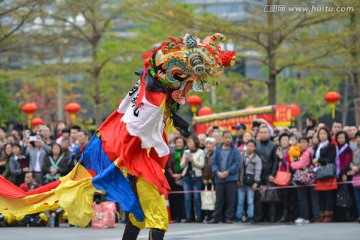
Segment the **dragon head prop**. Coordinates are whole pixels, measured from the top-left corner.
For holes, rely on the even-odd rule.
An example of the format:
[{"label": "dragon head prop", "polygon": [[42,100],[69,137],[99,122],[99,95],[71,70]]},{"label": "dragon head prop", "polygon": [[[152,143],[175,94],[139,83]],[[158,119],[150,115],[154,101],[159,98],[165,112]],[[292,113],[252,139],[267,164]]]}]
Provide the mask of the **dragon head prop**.
[{"label": "dragon head prop", "polygon": [[159,81],[165,89],[172,92],[172,98],[177,102],[181,104],[185,103],[185,99],[189,90],[200,91],[210,91],[212,87],[220,84],[212,78],[218,77],[223,74],[225,67],[232,66],[235,62],[235,52],[223,51],[220,46],[215,45],[217,40],[224,42],[226,39],[223,34],[218,33],[207,37],[201,42],[200,39],[188,33],[183,37],[177,38],[173,37],[169,37],[169,41],[163,42],[155,49],[143,55],[145,69],[144,73],[150,71],[151,75]]}]

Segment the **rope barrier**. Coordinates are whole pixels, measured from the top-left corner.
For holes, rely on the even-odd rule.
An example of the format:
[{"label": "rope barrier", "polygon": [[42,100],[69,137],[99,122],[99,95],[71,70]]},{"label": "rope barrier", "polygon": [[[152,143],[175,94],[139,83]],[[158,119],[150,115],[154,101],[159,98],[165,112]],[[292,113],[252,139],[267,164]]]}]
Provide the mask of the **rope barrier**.
[{"label": "rope barrier", "polygon": [[[308,185],[303,184],[295,185],[283,186],[279,186],[267,187],[261,186],[259,187],[255,190],[253,191],[258,191],[262,190],[263,191],[281,189],[293,189],[306,187],[325,186],[330,186],[334,184],[335,183],[324,183],[322,184],[319,183],[315,184],[306,184]],[[167,194],[172,194],[191,193],[199,193],[205,191],[213,191],[211,190],[192,190],[188,191],[172,191]],[[336,184],[340,185],[345,184],[350,184],[354,182],[352,181],[348,181],[344,182],[337,182]],[[246,190],[241,190],[244,191],[248,191]]]}]

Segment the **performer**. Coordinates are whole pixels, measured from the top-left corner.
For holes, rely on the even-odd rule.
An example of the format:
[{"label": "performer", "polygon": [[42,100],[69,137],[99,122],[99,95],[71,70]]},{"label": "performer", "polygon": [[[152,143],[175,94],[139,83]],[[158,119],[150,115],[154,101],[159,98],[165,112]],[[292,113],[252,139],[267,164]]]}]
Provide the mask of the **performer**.
[{"label": "performer", "polygon": [[[89,193],[102,190],[106,192],[108,200],[120,203],[123,211],[130,212],[130,221],[126,226],[122,240],[136,240],[141,228],[150,228],[149,239],[162,240],[168,227],[168,216],[163,195],[168,192],[170,188],[163,172],[170,153],[167,142],[167,137],[177,129],[183,132],[188,131],[189,124],[176,114],[180,104],[184,104],[189,90],[200,91],[210,91],[211,87],[220,83],[206,77],[216,78],[223,74],[224,68],[233,65],[235,61],[235,52],[226,52],[216,45],[216,40],[226,41],[221,33],[206,37],[201,43],[200,39],[189,34],[179,38],[169,37],[169,41],[163,42],[158,47],[143,55],[144,63],[144,69],[136,73],[140,78],[120,104],[117,110],[112,113],[99,128],[97,132],[89,142],[80,161],[69,175],[61,179],[52,191],[65,193],[64,186],[74,191],[81,186],[83,190],[80,197],[86,197]],[[76,225],[85,225],[79,222],[75,213],[80,212],[69,205],[69,201],[79,201],[72,196],[72,200],[66,199],[57,200],[56,204],[69,212],[69,223]],[[136,195],[130,187],[125,177],[128,173],[136,177]],[[88,209],[90,203],[86,202],[80,207],[83,211]],[[92,216],[92,212],[88,214],[82,214],[83,221]],[[4,206],[0,195],[0,207]],[[88,184],[89,178],[92,185]]]}]

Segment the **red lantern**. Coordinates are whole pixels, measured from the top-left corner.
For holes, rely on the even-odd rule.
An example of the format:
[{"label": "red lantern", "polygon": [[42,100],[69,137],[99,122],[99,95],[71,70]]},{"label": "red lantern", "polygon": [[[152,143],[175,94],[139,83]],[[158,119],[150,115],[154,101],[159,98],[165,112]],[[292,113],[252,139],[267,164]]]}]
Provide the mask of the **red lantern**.
[{"label": "red lantern", "polygon": [[35,127],[39,125],[42,125],[43,124],[43,120],[40,118],[34,118],[33,120],[32,118],[31,124],[34,128]]},{"label": "red lantern", "polygon": [[301,110],[300,109],[297,105],[293,104],[290,105],[291,111],[291,117],[295,118],[296,117],[300,114]]},{"label": "red lantern", "polygon": [[331,92],[326,93],[324,97],[325,100],[329,105],[332,110],[332,117],[334,120],[335,116],[335,108],[336,102],[340,100],[340,94],[334,91],[329,91]]},{"label": "red lantern", "polygon": [[207,107],[203,107],[198,111],[198,115],[200,116],[204,116],[209,115],[213,113],[211,108]]},{"label": "red lantern", "polygon": [[66,112],[70,114],[71,120],[74,123],[76,119],[76,113],[78,113],[79,112],[81,108],[79,104],[75,103],[70,103],[65,106],[65,108]]},{"label": "red lantern", "polygon": [[194,118],[196,115],[197,107],[199,107],[201,105],[202,101],[200,97],[196,95],[192,95],[187,98],[187,102],[190,107],[191,105],[191,110],[193,113]]},{"label": "red lantern", "polygon": [[37,107],[36,104],[32,103],[28,103],[26,104],[22,107],[22,111],[26,114],[27,114],[28,120],[28,128],[30,128],[31,124],[31,120],[33,116],[33,114],[37,111]]}]

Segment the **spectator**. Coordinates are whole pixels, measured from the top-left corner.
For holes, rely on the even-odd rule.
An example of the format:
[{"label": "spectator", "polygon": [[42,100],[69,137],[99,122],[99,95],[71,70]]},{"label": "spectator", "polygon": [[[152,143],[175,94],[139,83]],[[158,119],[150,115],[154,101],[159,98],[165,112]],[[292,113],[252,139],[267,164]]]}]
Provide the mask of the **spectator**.
[{"label": "spectator", "polygon": [[72,153],[74,149],[75,151],[75,146],[76,148],[79,144],[78,139],[78,133],[81,129],[80,127],[75,125],[70,128],[70,150]]},{"label": "spectator", "polygon": [[205,139],[207,138],[206,134],[199,134],[198,137],[200,145],[200,149],[205,150]]},{"label": "spectator", "polygon": [[[179,136],[174,139],[175,149],[170,153],[167,165],[165,174],[166,176],[172,191],[183,191],[182,169],[180,165],[181,160],[185,149],[186,142],[184,138]],[[181,222],[183,210],[184,196],[183,194],[170,194],[169,197],[171,215],[173,219],[177,222]]]},{"label": "spectator", "polygon": [[6,137],[6,133],[4,129],[0,127],[0,146],[2,146],[6,143],[7,143]]},{"label": "spectator", "polygon": [[256,137],[256,135],[259,131],[260,126],[260,122],[256,119],[254,119],[253,122],[252,127],[252,131],[254,139],[256,139],[255,135]]},{"label": "spectator", "polygon": [[22,134],[20,130],[18,129],[14,129],[11,131],[11,135],[15,137],[15,143],[16,143],[20,144],[20,146],[24,145],[22,143]]},{"label": "spectator", "polygon": [[[289,134],[285,133],[284,133],[279,136],[280,146],[277,150],[276,153],[277,156],[280,161],[279,164],[279,170],[284,172],[289,171],[290,167],[291,159],[289,152],[290,147],[290,143]],[[277,222],[283,223],[289,221],[290,203],[292,195],[292,189],[285,188],[280,190],[282,198],[282,215],[281,219]]]},{"label": "spectator", "polygon": [[[277,145],[270,140],[270,131],[268,127],[264,126],[260,128],[259,135],[260,140],[257,144],[256,150],[259,156],[262,160],[262,166],[261,181],[260,185],[267,185],[272,184],[278,168],[278,158],[276,155]],[[255,201],[255,205],[256,217],[255,221],[258,222],[263,220],[264,214],[263,210],[268,210],[268,217],[271,222],[276,222],[276,206],[275,202],[265,203],[261,203],[260,200],[259,192],[256,192]],[[269,206],[267,208],[263,207],[267,205]]]},{"label": "spectator", "polygon": [[218,223],[221,217],[223,212],[223,208],[225,208],[225,218],[224,222],[229,223],[233,223],[234,215],[237,184],[239,177],[239,171],[241,163],[241,154],[239,150],[232,144],[232,135],[230,131],[224,131],[223,136],[223,143],[218,146],[215,151],[211,161],[212,170],[215,175],[215,180],[216,202],[212,220],[207,223]]},{"label": "spectator", "polygon": [[66,125],[64,121],[59,121],[56,125],[56,127],[54,133],[55,138],[57,139],[61,136],[62,136],[64,132],[63,129],[66,128]]},{"label": "spectator", "polygon": [[356,126],[350,126],[349,129],[348,133],[350,140],[350,144],[349,144],[353,152],[354,151],[357,149],[357,142],[355,136],[355,135],[357,131],[357,130]]},{"label": "spectator", "polygon": [[62,139],[65,138],[69,138],[70,136],[70,129],[68,128],[63,128],[60,134],[59,133],[59,137],[56,139],[56,143],[61,144]]},{"label": "spectator", "polygon": [[[319,129],[318,133],[318,137],[320,141],[319,145],[315,149],[315,157],[312,162],[316,166],[325,166],[330,163],[335,164],[336,154],[336,149],[335,145],[331,143],[332,140],[330,130],[326,127],[324,127]],[[320,215],[320,222],[332,222],[333,218],[334,206],[334,190],[319,190],[318,186],[314,189],[319,191]]]},{"label": "spectator", "polygon": [[311,129],[308,129],[305,136],[309,138],[313,137],[316,133],[316,132],[315,128]]},{"label": "spectator", "polygon": [[243,144],[238,147],[239,151],[242,153],[246,151],[246,145],[248,144],[246,144],[251,138],[252,140],[252,134],[249,132],[245,132],[243,135]]},{"label": "spectator", "polygon": [[334,121],[336,122],[333,122],[332,126],[331,131],[333,137],[335,136],[337,132],[342,130],[342,123],[338,122]]},{"label": "spectator", "polygon": [[[347,173],[351,162],[353,158],[353,153],[349,145],[350,141],[348,134],[344,131],[338,131],[335,136],[335,139],[337,143],[336,150],[336,171],[337,181],[340,182],[346,182],[347,180]],[[343,208],[337,207],[335,216],[338,221],[345,221],[347,220],[347,216],[349,212],[349,208]],[[347,185],[342,186],[347,188]]]},{"label": "spectator", "polygon": [[51,149],[52,154],[46,157],[42,170],[42,171],[44,175],[44,183],[47,184],[54,181],[58,180],[61,176],[64,176],[67,171],[67,162],[64,158],[62,151],[61,145],[54,143]]},{"label": "spectator", "polygon": [[32,190],[38,188],[40,185],[37,183],[36,182],[34,176],[32,172],[27,172],[25,175],[25,182],[20,185],[20,189],[21,189],[25,192],[29,192],[27,191]]},{"label": "spectator", "polygon": [[[187,145],[189,149],[185,150],[180,163],[180,167],[183,169],[182,174],[183,177],[184,191],[201,191],[202,181],[202,170],[205,164],[205,155],[203,150],[199,148],[200,144],[198,138],[195,136],[190,136]],[[186,222],[192,222],[191,215],[191,204],[193,194],[194,198],[195,214],[196,222],[201,223],[201,200],[200,193],[198,192],[195,193],[185,192],[185,206]]]},{"label": "spectator", "polygon": [[9,164],[11,156],[12,156],[12,145],[9,143],[5,143],[3,146],[3,153],[1,154],[0,165],[0,174],[5,178],[11,181],[10,164]]},{"label": "spectator", "polygon": [[[310,212],[309,199],[311,198],[312,207],[313,211],[314,218],[319,218],[319,212],[318,195],[316,191],[314,191],[312,187],[300,187],[295,190],[297,190],[298,207],[299,213],[299,217],[295,221],[295,223],[309,223],[310,217]],[[298,161],[291,162],[291,168],[295,170],[300,170],[302,169],[310,171],[312,155],[311,149],[309,147],[309,139],[305,137],[300,139],[301,156]],[[302,183],[296,183],[300,185]]]},{"label": "spectator", "polygon": [[304,135],[307,136],[308,136],[310,130],[313,130],[313,132],[316,127],[316,119],[312,117],[310,117],[306,119],[306,126],[304,130]]},{"label": "spectator", "polygon": [[77,148],[75,152],[71,157],[68,164],[68,172],[70,172],[78,162],[81,158],[83,151],[84,151],[89,140],[89,135],[88,131],[84,130],[79,130],[77,134],[77,138],[79,142],[80,146]]},{"label": "spectator", "polygon": [[220,130],[218,129],[214,129],[212,135],[212,136],[215,140],[216,142],[216,146],[217,146],[221,145],[222,141],[222,134]]},{"label": "spectator", "polygon": [[[50,148],[54,142],[50,127],[49,127],[45,125],[44,124],[41,128],[41,136],[43,139],[44,144],[48,145]],[[36,174],[35,175],[36,177]]]},{"label": "spectator", "polygon": [[[355,135],[355,137],[357,144],[357,148],[354,152],[353,159],[350,165],[350,169],[349,174],[353,177],[360,174],[360,130],[358,130]],[[357,213],[358,221],[360,224],[360,188],[358,188],[354,187],[353,189],[355,197],[356,203]]]},{"label": "spectator", "polygon": [[261,181],[261,173],[262,163],[260,157],[255,153],[256,147],[256,143],[252,138],[246,142],[246,151],[244,152],[243,159],[242,167],[240,169],[240,176],[239,187],[237,191],[238,195],[238,202],[236,216],[237,221],[241,221],[243,216],[245,197],[247,197],[247,217],[245,222],[253,223],[254,211],[254,191],[257,189],[258,185]]},{"label": "spectator", "polygon": [[44,144],[41,137],[37,134],[35,142],[35,147],[31,149],[30,149],[29,153],[30,167],[30,171],[33,172],[37,183],[41,185],[43,184],[43,174],[42,170],[44,166],[45,161],[47,157],[47,151],[44,150],[48,148],[48,146]]},{"label": "spectator", "polygon": [[15,144],[16,142],[18,144],[19,139],[18,139],[13,135],[11,135],[7,137],[7,143]]},{"label": "spectator", "polygon": [[14,184],[19,187],[23,182],[24,181],[25,173],[29,171],[29,163],[25,156],[21,155],[21,148],[19,144],[14,144],[12,148],[12,152],[13,154],[10,158],[10,170],[11,174],[13,177]]},{"label": "spectator", "polygon": [[290,134],[290,146],[288,154],[289,152],[290,162],[292,162],[297,161],[301,154],[301,148],[299,144],[298,143],[298,138],[296,134],[292,134],[291,136]]},{"label": "spectator", "polygon": [[[203,178],[203,183],[206,189],[211,189],[214,184],[214,175],[211,168],[211,162],[212,158],[215,148],[216,142],[214,138],[210,137],[207,137],[205,141],[206,152],[205,155],[205,167],[204,165],[202,180]],[[205,216],[204,216],[206,221],[210,221],[212,217],[213,211],[207,210],[209,211],[205,211]]]},{"label": "spectator", "polygon": [[235,126],[232,126],[232,128],[236,130],[236,135],[237,137],[234,144],[235,144],[236,147],[239,147],[244,144],[243,140],[243,136],[246,131],[246,125],[242,124],[244,123],[239,123]]},{"label": "spectator", "polygon": [[70,150],[70,139],[68,138],[62,138],[60,145],[64,156],[63,158],[65,159],[67,163],[69,162],[69,158],[71,153]]}]

